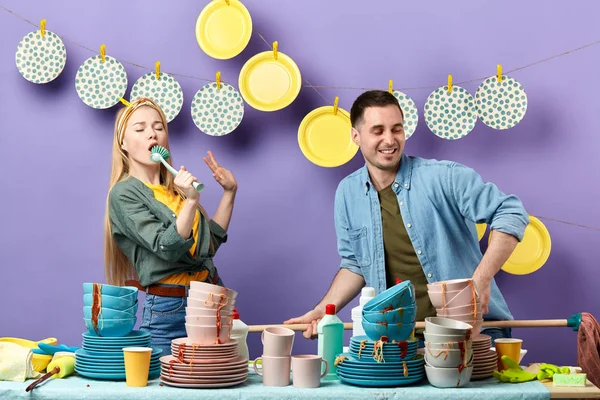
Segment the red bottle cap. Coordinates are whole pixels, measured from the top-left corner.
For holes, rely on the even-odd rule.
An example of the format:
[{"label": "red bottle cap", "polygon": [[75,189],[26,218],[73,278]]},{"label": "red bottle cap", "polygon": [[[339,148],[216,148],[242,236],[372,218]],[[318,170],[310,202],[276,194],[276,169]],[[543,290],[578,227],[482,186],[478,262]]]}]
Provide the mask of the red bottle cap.
[{"label": "red bottle cap", "polygon": [[336,307],[335,304],[327,304],[326,307],[326,314],[329,315],[335,315],[336,311]]},{"label": "red bottle cap", "polygon": [[235,308],[233,309],[232,318],[235,319],[240,319],[239,313],[237,312],[237,308]]}]

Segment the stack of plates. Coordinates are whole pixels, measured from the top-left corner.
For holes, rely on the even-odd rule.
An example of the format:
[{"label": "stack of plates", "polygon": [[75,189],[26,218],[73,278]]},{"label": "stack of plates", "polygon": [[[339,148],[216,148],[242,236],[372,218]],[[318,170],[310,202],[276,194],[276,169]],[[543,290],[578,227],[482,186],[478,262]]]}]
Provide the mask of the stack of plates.
[{"label": "stack of plates", "polygon": [[338,376],[342,382],[358,386],[375,387],[392,387],[403,386],[418,382],[423,379],[425,375],[424,364],[424,359],[422,355],[415,355],[413,359],[408,361],[379,363],[373,362],[364,362],[347,353],[339,355],[345,357],[337,366],[337,372]]},{"label": "stack of plates", "polygon": [[491,344],[491,338],[489,335],[481,334],[472,338],[473,360],[473,370],[471,380],[488,378],[493,375],[493,371],[497,368],[497,355],[495,351],[490,350]]},{"label": "stack of plates", "polygon": [[[384,343],[377,352],[374,351],[375,347],[375,342],[371,340],[366,336],[355,336],[350,339],[349,353],[355,358],[362,362],[369,363],[376,363],[399,362],[413,359],[417,353],[418,345],[418,340],[414,339],[406,341],[388,343]],[[364,347],[361,351],[361,343],[364,343]]]},{"label": "stack of plates", "polygon": [[160,381],[167,385],[185,388],[216,388],[234,386],[245,382],[248,377],[248,359],[237,354],[237,341],[231,340],[224,344],[203,345],[195,344],[188,338],[180,338],[172,341],[172,355],[160,357]]},{"label": "stack of plates", "polygon": [[[100,337],[92,335],[88,332],[83,332],[83,348],[76,351],[75,355],[76,357],[75,370],[78,374],[89,378],[113,380],[125,380],[125,375],[124,354],[122,349],[125,347],[149,347],[150,343],[150,333],[141,331],[132,331],[127,336],[121,337]],[[159,360],[162,350],[155,348],[152,353],[150,364],[149,379],[157,378],[160,371],[160,365]]]}]

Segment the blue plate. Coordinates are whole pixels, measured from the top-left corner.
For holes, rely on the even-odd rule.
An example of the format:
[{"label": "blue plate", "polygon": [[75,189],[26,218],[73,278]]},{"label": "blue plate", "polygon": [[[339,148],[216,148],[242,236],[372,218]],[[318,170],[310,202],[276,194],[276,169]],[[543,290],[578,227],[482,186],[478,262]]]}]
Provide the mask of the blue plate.
[{"label": "blue plate", "polygon": [[145,343],[130,344],[124,345],[122,344],[118,346],[97,346],[93,345],[83,344],[82,348],[87,351],[92,352],[122,352],[124,347],[151,347],[149,341]]},{"label": "blue plate", "polygon": [[383,376],[372,374],[374,375],[362,375],[350,373],[342,371],[338,371],[338,375],[346,378],[355,379],[373,379],[385,381],[390,380],[405,380],[412,379],[418,377],[422,377],[426,375],[424,369],[419,370],[409,370],[408,373],[409,375],[405,377],[403,372],[399,373],[395,375],[389,375]]},{"label": "blue plate", "polygon": [[129,339],[133,339],[150,338],[150,333],[146,331],[136,330],[132,330],[129,334],[125,336],[115,337],[100,337],[93,335],[88,332],[83,332],[82,335],[85,340],[91,342],[107,343],[110,342],[118,342],[122,341],[125,342]]},{"label": "blue plate", "polygon": [[375,361],[371,357],[363,358],[359,359],[352,355],[348,353],[343,353],[338,355],[346,357],[347,359],[343,361],[343,365],[351,366],[355,366],[361,368],[403,368],[403,363],[407,363],[407,366],[412,365],[417,365],[424,364],[425,361],[423,355],[418,354],[415,359],[395,362],[384,362],[380,363],[368,361],[371,360]]},{"label": "blue plate", "polygon": [[[87,351],[83,349],[80,349],[75,352],[76,358],[79,357],[93,361],[109,360],[122,359],[124,358],[123,352],[117,353],[119,352],[111,353],[96,353]],[[162,349],[158,348],[153,348],[151,356],[151,360],[155,358],[159,358],[160,354],[162,353]]]},{"label": "blue plate", "polygon": [[[125,366],[111,367],[106,366],[102,365],[93,366],[83,365],[80,363],[76,363],[75,368],[82,371],[87,372],[95,373],[99,372],[104,373],[125,373]],[[160,369],[160,364],[150,364],[150,370]]]},{"label": "blue plate", "polygon": [[[126,376],[124,372],[122,373],[113,373],[95,372],[91,372],[79,370],[76,367],[75,370],[79,375],[86,377],[95,379],[108,380],[125,380]],[[158,378],[160,375],[160,368],[149,371],[149,380]]]},{"label": "blue plate", "polygon": [[421,381],[425,376],[418,376],[413,378],[407,379],[389,380],[361,379],[347,378],[340,376],[340,381],[348,384],[365,387],[391,387],[404,386]]},{"label": "blue plate", "polygon": [[[374,347],[374,341],[370,339],[365,335],[360,336],[354,336],[350,338],[350,343],[358,345],[364,340],[366,341],[365,344],[368,348],[368,346]],[[409,348],[411,345],[418,346],[418,339],[414,338],[412,339],[406,339]],[[384,349],[388,347],[394,348],[398,348],[398,344],[389,342],[382,345]]]},{"label": "blue plate", "polygon": [[[350,367],[341,367],[343,366],[338,364],[337,371],[348,374],[365,377],[375,377],[379,376],[383,377],[396,376],[402,376],[404,372],[403,368],[391,369],[361,369]],[[425,373],[424,365],[416,366],[406,366],[410,374],[421,373]]]},{"label": "blue plate", "polygon": [[[90,362],[86,360],[76,359],[75,365],[78,366],[89,369],[94,369],[98,367],[115,368],[124,368],[125,365],[124,362]],[[150,365],[151,367],[156,366],[161,366],[159,359],[151,360]]]}]

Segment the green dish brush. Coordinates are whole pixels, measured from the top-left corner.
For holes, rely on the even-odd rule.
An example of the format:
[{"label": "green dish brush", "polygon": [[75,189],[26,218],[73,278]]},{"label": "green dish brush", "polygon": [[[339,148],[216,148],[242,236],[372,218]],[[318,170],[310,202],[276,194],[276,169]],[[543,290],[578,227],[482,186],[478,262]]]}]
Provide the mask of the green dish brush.
[{"label": "green dish brush", "polygon": [[[165,161],[170,157],[169,151],[165,148],[161,146],[156,145],[151,148],[151,153],[150,160],[156,163],[161,162],[174,176],[178,176],[178,171]],[[193,186],[197,192],[201,192],[204,188],[204,184],[197,182],[193,182]]]}]

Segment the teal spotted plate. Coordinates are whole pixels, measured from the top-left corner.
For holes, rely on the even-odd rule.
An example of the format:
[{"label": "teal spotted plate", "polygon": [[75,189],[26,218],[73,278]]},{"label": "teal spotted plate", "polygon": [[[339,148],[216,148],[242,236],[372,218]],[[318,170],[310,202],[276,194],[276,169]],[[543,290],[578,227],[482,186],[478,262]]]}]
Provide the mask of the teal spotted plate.
[{"label": "teal spotted plate", "polygon": [[403,113],[404,117],[404,123],[405,139],[410,138],[415,131],[417,127],[418,123],[418,111],[414,101],[410,97],[403,93],[399,91],[393,91],[393,95],[397,100]]},{"label": "teal spotted plate", "polygon": [[452,140],[460,139],[468,134],[474,127],[478,117],[475,101],[472,95],[464,88],[457,86],[452,86],[452,91],[448,93],[448,85],[437,89],[430,94],[426,101],[424,109],[424,115],[425,121],[429,129],[437,136],[445,139]]},{"label": "teal spotted plate", "polygon": [[109,108],[117,104],[124,95],[127,88],[127,74],[122,64],[114,58],[106,55],[103,63],[101,56],[97,55],[89,58],[80,66],[76,74],[75,83],[77,93],[83,102],[90,107],[97,109],[104,109]]},{"label": "teal spotted plate", "polygon": [[197,127],[204,133],[211,136],[222,136],[231,133],[241,123],[244,113],[244,102],[239,92],[232,86],[225,83],[221,83],[221,87],[217,89],[217,83],[213,82],[202,87],[195,95],[192,101],[191,110],[192,119]]},{"label": "teal spotted plate", "polygon": [[527,109],[527,97],[523,88],[520,83],[511,77],[503,75],[500,83],[496,76],[490,77],[483,82],[479,87],[476,92],[475,98],[479,117],[483,123],[492,128],[499,130],[503,130],[511,128],[518,124],[523,119]]},{"label": "teal spotted plate", "polygon": [[57,78],[64,69],[66,62],[66,50],[64,44],[58,35],[46,29],[43,38],[41,35],[41,30],[37,30],[29,33],[19,42],[15,58],[17,69],[24,78],[29,81],[38,84],[45,84]]},{"label": "teal spotted plate", "polygon": [[135,83],[132,89],[130,97],[130,101],[134,101],[144,97],[148,98],[156,102],[162,109],[168,122],[170,122],[178,115],[182,108],[183,104],[183,92],[181,86],[172,75],[162,72],[159,73],[159,79],[156,78],[156,72],[150,72],[140,77]]}]

